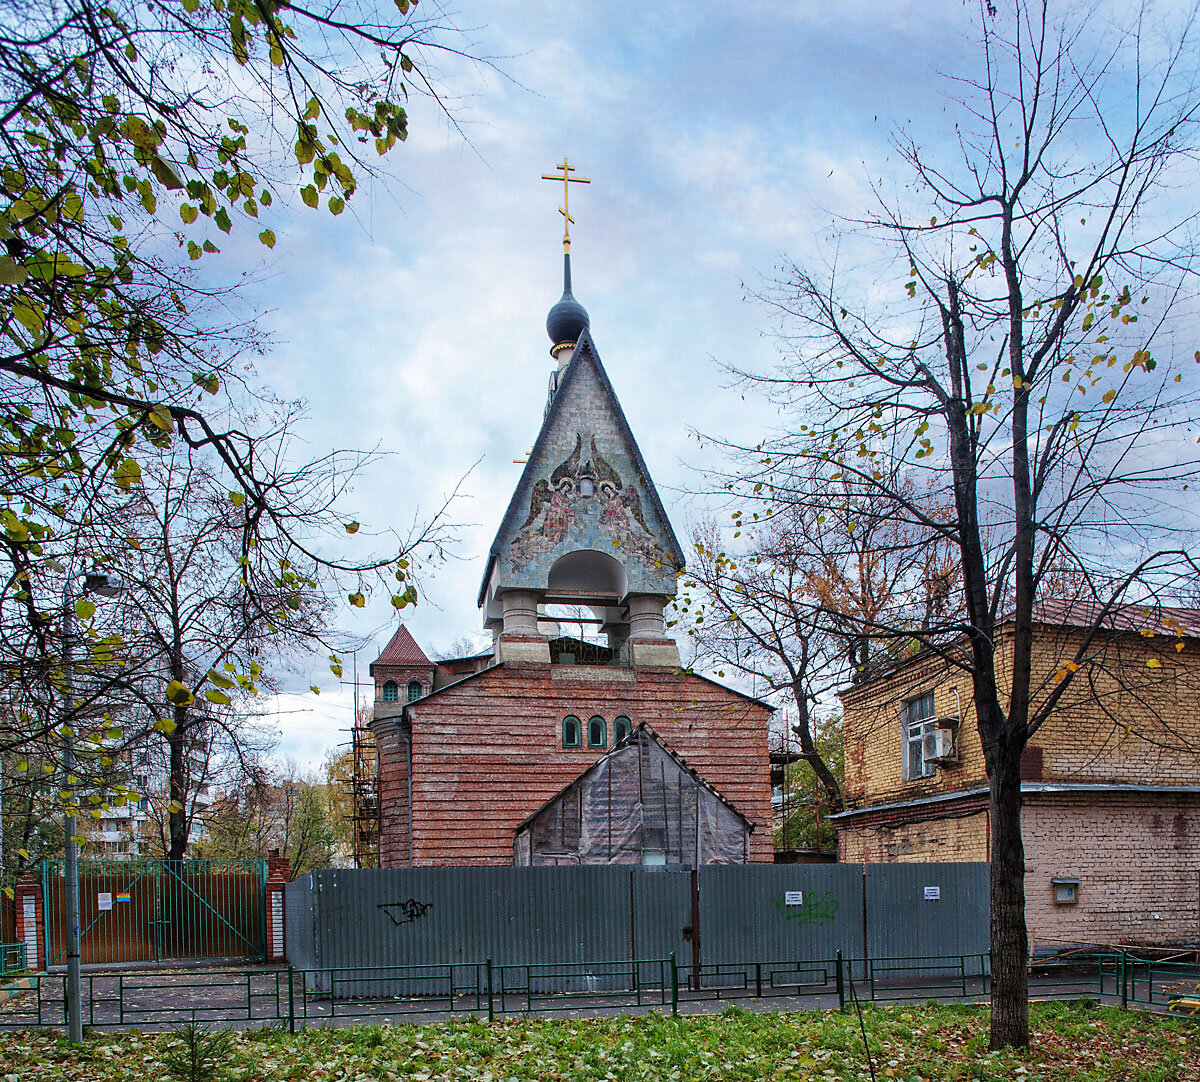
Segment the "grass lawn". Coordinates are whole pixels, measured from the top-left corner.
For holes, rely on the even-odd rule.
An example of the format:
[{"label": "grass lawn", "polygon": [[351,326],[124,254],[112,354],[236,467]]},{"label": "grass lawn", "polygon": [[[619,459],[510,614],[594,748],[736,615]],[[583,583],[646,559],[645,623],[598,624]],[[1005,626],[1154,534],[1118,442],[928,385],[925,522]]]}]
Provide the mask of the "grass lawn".
[{"label": "grass lawn", "polygon": [[[239,1034],[225,1077],[236,1082],[295,1080],[363,1082],[552,1079],[588,1080],[677,1079],[741,1080],[745,1079],[822,1080],[870,1078],[854,1012],[761,1013],[732,1009],[719,1015],[482,1023],[310,1030],[293,1036],[276,1030]],[[988,1053],[985,1007],[914,1005],[863,1008],[878,1079],[956,1079],[1083,1080],[1200,1080],[1200,1023],[1083,1004],[1034,1005],[1031,1014],[1036,1046],[1025,1052]],[[29,1033],[0,1035],[0,1082],[32,1082],[43,1079],[117,1082],[168,1082],[161,1059],[171,1035],[117,1034],[93,1037],[84,1049],[73,1049],[61,1037]]]}]

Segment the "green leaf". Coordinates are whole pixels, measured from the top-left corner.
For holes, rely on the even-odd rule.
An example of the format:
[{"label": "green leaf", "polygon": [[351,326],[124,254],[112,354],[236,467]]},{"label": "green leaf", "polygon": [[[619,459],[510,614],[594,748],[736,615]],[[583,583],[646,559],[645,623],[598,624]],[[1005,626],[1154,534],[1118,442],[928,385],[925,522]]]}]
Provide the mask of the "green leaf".
[{"label": "green leaf", "polygon": [[301,194],[303,202],[308,206],[312,208],[317,207],[319,200],[319,196],[316,188],[310,184],[301,189]]},{"label": "green leaf", "polygon": [[168,684],[166,690],[166,697],[168,701],[176,705],[189,705],[194,701],[194,697],[191,691],[181,682],[177,680],[171,680]]},{"label": "green leaf", "polygon": [[348,597],[349,603],[356,608],[362,608],[365,604],[365,596],[360,592],[349,593]]},{"label": "green leaf", "polygon": [[315,695],[320,695],[320,690],[317,685],[310,685],[310,691]]},{"label": "green leaf", "polygon": [[81,598],[74,603],[74,611],[77,618],[83,621],[90,620],[96,611],[96,604],[85,598]]},{"label": "green leaf", "polygon": [[147,416],[149,420],[155,427],[164,432],[171,432],[175,429],[171,410],[166,406],[162,404],[157,404],[152,407]]},{"label": "green leaf", "polygon": [[245,494],[240,491],[231,491],[229,497],[232,504],[239,507],[243,505],[245,501]]},{"label": "green leaf", "polygon": [[222,691],[214,688],[211,688],[205,691],[205,699],[210,702],[221,705],[230,705],[231,701],[230,697]]},{"label": "green leaf", "polygon": [[124,491],[129,491],[132,486],[141,481],[141,469],[139,463],[135,460],[129,457],[122,459],[115,472],[114,477],[119,488]]},{"label": "green leaf", "polygon": [[328,202],[328,207],[331,213],[335,216],[341,214],[344,209],[345,201],[339,197],[331,197]]},{"label": "green leaf", "polygon": [[273,248],[276,241],[275,233],[271,229],[266,229],[258,235],[261,242],[269,248]]},{"label": "green leaf", "polygon": [[150,169],[155,178],[166,188],[172,190],[178,190],[184,187],[183,181],[170,163],[162,158],[155,152],[150,157]]},{"label": "green leaf", "polygon": [[228,234],[231,230],[232,224],[228,214],[224,207],[220,207],[216,212],[214,216],[214,221],[218,228],[222,231]]},{"label": "green leaf", "polygon": [[206,675],[207,679],[218,687],[228,689],[236,686],[236,681],[228,676],[215,670],[210,670]]},{"label": "green leaf", "polygon": [[187,203],[180,205],[180,217],[185,224],[192,224],[197,220],[199,212],[197,208]]},{"label": "green leaf", "polygon": [[11,256],[3,255],[0,259],[0,284],[11,285],[18,285],[24,282],[28,276],[28,272],[26,268],[14,260]]},{"label": "green leaf", "polygon": [[345,532],[352,535],[358,532],[360,525],[356,520],[345,524]]},{"label": "green leaf", "polygon": [[177,727],[175,722],[170,719],[164,718],[159,720],[153,725],[153,729],[158,732],[168,735],[174,732]]}]

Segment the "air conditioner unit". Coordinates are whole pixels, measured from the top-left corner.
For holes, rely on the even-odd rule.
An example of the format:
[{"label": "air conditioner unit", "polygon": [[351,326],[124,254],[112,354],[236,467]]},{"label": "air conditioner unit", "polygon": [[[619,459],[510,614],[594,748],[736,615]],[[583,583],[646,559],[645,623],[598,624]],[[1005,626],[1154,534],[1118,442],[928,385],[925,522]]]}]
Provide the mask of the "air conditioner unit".
[{"label": "air conditioner unit", "polygon": [[956,734],[954,729],[938,727],[927,735],[925,745],[925,758],[941,766],[946,766],[957,762]]}]

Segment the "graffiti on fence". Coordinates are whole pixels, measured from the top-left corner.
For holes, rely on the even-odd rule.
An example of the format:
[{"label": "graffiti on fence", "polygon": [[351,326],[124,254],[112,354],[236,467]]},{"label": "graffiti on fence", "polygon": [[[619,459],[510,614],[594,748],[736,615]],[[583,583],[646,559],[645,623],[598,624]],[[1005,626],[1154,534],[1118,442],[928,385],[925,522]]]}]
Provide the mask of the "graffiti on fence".
[{"label": "graffiti on fence", "polygon": [[423,903],[411,898],[403,902],[385,903],[380,904],[376,907],[383,911],[392,922],[396,926],[414,922],[424,916],[427,911],[432,907],[432,903]]},{"label": "graffiti on fence", "polygon": [[786,920],[807,924],[815,923],[819,921],[835,921],[839,903],[830,890],[826,890],[820,898],[816,898],[811,892],[805,892],[805,899],[801,905],[786,905],[784,894],[775,895],[775,905]]}]

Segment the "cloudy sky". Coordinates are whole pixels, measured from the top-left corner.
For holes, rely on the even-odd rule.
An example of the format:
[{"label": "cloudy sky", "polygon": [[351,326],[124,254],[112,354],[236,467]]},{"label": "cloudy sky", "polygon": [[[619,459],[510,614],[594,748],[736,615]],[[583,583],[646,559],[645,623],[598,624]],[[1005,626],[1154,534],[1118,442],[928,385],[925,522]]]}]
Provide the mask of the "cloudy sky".
[{"label": "cloudy sky", "polygon": [[[772,313],[751,299],[785,258],[812,261],[830,257],[836,216],[861,214],[870,204],[872,185],[892,180],[889,135],[903,125],[934,150],[952,150],[945,73],[968,65],[978,7],[962,0],[669,2],[596,4],[550,0],[462,0],[446,10],[473,53],[494,58],[495,67],[436,61],[457,131],[430,102],[413,101],[409,140],[385,159],[386,177],[362,190],[339,220],[300,210],[277,231],[281,237],[250,296],[274,344],[257,366],[264,381],[282,395],[309,403],[302,436],[315,454],[331,447],[377,447],[383,457],[360,478],[346,512],[364,523],[357,545],[429,514],[466,475],[450,516],[460,524],[457,559],[426,574],[420,605],[404,614],[410,630],[433,657],[482,628],[475,602],[485,554],[540,424],[551,363],[543,320],[561,291],[561,187],[539,179],[566,155],[592,183],[572,188],[574,293],[590,312],[593,337],[680,537],[702,507],[686,494],[711,454],[695,432],[749,438],[773,422],[769,408],[729,388],[720,364],[765,369],[775,356]],[[351,693],[319,658],[276,703],[282,752],[305,766],[347,737]],[[343,614],[342,627],[370,641],[358,655],[360,680],[395,625],[386,598]],[[300,691],[319,683],[320,697]]]}]

